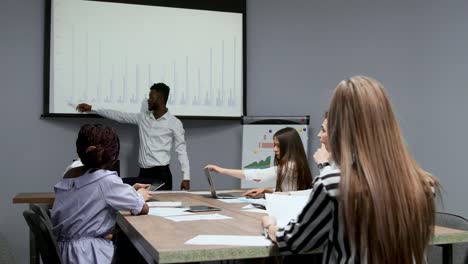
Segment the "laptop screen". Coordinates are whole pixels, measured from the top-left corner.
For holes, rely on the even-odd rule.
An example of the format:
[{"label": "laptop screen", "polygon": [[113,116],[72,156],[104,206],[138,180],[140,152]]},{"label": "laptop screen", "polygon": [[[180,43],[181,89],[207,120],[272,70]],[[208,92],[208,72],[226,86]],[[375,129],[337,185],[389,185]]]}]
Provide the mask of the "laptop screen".
[{"label": "laptop screen", "polygon": [[211,172],[207,169],[205,169],[205,174],[207,178],[209,185],[212,197],[215,198],[217,198],[217,196],[214,184],[211,176]]}]

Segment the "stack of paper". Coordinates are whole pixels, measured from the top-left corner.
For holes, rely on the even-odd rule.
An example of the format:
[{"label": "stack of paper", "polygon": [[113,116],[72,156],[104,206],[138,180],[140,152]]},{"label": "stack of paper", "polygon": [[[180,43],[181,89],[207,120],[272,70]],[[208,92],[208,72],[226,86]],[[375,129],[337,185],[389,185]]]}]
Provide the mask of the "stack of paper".
[{"label": "stack of paper", "polygon": [[162,207],[154,208],[156,207],[151,207],[148,214],[151,215],[164,217],[169,216],[189,215],[194,214],[190,212],[184,212],[190,208],[166,208]]},{"label": "stack of paper", "polygon": [[257,199],[247,198],[243,198],[243,202],[244,201],[248,203],[254,203],[264,205],[266,204],[266,200],[263,198]]},{"label": "stack of paper", "polygon": [[232,198],[227,199],[218,199],[216,200],[221,201],[225,203],[245,203],[247,202],[245,198]]},{"label": "stack of paper", "polygon": [[296,220],[298,215],[300,214],[302,210],[308,202],[309,196],[303,195],[297,196],[293,196],[277,194],[269,194],[267,193],[265,197],[266,199],[266,207],[267,211],[270,216],[274,216],[277,220],[277,225],[280,227],[285,227],[292,219]]},{"label": "stack of paper", "polygon": [[151,207],[178,207],[182,205],[182,203],[180,202],[162,202],[158,201],[156,202],[147,202],[148,206]]},{"label": "stack of paper", "polygon": [[265,210],[263,210],[256,207],[251,204],[250,204],[248,205],[247,205],[241,208],[242,210],[242,211],[258,213],[262,213],[266,214],[268,212]]},{"label": "stack of paper", "polygon": [[185,244],[198,245],[219,245],[242,246],[271,246],[271,241],[267,239],[263,236],[245,236],[223,235],[199,235],[185,242]]}]

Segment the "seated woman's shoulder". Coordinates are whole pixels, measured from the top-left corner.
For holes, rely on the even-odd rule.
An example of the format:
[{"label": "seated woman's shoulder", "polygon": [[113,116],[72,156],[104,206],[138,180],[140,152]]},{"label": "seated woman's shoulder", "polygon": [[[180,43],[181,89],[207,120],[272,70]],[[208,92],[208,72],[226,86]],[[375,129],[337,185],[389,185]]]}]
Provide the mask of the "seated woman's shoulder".
[{"label": "seated woman's shoulder", "polygon": [[340,170],[333,170],[324,174],[317,176],[314,182],[314,189],[319,188],[320,184],[321,185],[323,186],[323,190],[328,193],[332,196],[336,196],[338,189],[339,191],[339,184],[341,177]]}]

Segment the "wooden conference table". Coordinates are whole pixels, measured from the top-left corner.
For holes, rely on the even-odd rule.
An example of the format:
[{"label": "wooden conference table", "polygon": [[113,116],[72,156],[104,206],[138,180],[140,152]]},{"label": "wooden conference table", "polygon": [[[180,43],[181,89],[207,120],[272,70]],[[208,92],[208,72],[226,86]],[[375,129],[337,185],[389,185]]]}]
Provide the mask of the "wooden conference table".
[{"label": "wooden conference table", "polygon": [[[209,212],[197,214],[209,214],[216,213],[231,217],[230,219],[175,222],[162,217],[149,215],[141,216],[132,216],[128,213],[122,212],[117,217],[117,223],[145,260],[149,263],[172,263],[195,262],[235,259],[259,258],[279,255],[276,246],[260,246],[256,247],[250,246],[192,245],[185,244],[186,241],[198,235],[240,235],[253,236],[262,235],[260,220],[264,214],[240,210],[246,203],[227,203],[189,192],[167,192],[165,193],[158,193],[153,196],[157,201],[180,201],[184,207],[192,205],[207,205],[221,208],[221,211]],[[432,244],[441,246],[443,250],[443,263],[452,263],[452,244],[468,242],[468,231],[436,226],[434,238]],[[37,203],[52,204],[54,199],[53,193],[20,193],[13,198],[13,203]],[[30,250],[31,256],[31,263],[36,263],[37,253],[34,248]],[[32,247],[34,241],[30,240]]]}]

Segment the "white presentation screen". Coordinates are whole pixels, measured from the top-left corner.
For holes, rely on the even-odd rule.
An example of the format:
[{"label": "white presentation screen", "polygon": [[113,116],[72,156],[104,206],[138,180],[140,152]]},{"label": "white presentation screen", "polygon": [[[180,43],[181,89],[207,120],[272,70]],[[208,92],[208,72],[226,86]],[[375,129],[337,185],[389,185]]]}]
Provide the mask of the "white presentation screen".
[{"label": "white presentation screen", "polygon": [[201,117],[239,117],[244,115],[243,13],[135,4],[94,1],[73,0],[51,0],[50,19],[50,36],[49,87],[46,87],[45,114],[77,114],[74,108],[78,103],[85,102],[99,107],[131,112],[140,112],[152,84],[162,82],[170,87],[168,106],[171,113],[178,116]]}]

